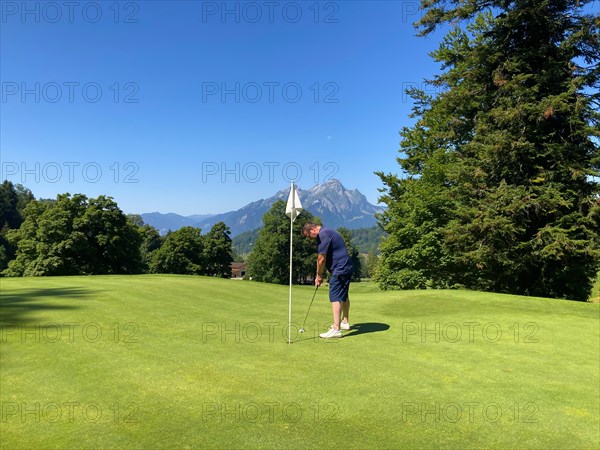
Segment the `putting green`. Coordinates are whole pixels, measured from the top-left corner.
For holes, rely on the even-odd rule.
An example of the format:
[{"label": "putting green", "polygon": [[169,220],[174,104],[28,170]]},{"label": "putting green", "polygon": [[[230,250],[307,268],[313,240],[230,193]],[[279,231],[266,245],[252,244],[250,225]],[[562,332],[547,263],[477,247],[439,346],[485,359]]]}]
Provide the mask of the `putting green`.
[{"label": "putting green", "polygon": [[351,285],[351,320],[356,326],[341,339],[324,341],[316,336],[330,325],[331,310],[325,289],[318,291],[303,334],[297,333],[314,290],[311,286],[294,286],[293,344],[287,344],[288,288],[284,286],[192,276],[145,275],[0,279],[1,362],[0,385],[2,448],[316,448],[336,446],[355,448],[599,448],[600,304],[459,291],[380,291],[370,282]]}]

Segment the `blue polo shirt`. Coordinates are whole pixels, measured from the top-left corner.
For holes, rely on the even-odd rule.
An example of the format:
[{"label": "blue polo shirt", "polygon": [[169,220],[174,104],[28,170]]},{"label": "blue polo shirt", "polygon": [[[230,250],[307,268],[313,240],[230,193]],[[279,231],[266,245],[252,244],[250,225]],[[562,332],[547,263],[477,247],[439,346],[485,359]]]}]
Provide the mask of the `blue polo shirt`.
[{"label": "blue polo shirt", "polygon": [[321,228],[317,237],[318,254],[326,254],[326,267],[332,275],[348,275],[352,274],[353,270],[352,262],[349,256],[342,236],[334,230],[325,227],[321,227]]}]

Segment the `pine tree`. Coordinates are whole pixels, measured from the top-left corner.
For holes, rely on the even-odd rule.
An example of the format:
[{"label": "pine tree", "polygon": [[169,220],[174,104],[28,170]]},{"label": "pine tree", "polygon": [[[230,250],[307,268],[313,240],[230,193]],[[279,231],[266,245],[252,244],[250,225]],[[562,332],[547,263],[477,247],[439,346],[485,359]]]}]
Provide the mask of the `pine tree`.
[{"label": "pine tree", "polygon": [[22,208],[19,208],[20,197],[15,187],[12,182],[5,180],[0,186],[0,271],[4,270],[7,266],[9,261],[14,259],[16,249],[7,239],[8,232],[12,229],[18,229],[23,221],[21,213]]},{"label": "pine tree", "polygon": [[599,175],[599,101],[600,17],[582,14],[581,7],[590,1],[542,0],[501,1],[422,0],[426,13],[417,25],[425,36],[439,25],[460,20],[469,20],[466,29],[452,28],[433,55],[444,71],[431,81],[441,92],[433,97],[415,89],[410,92],[415,100],[413,115],[417,122],[401,131],[403,155],[397,160],[407,177],[378,173],[385,186],[382,199],[389,207],[380,220],[389,235],[380,247],[382,255],[376,277],[383,288],[411,288],[464,286],[472,289],[587,300],[600,262],[600,206],[598,202],[599,185],[593,179]]}]

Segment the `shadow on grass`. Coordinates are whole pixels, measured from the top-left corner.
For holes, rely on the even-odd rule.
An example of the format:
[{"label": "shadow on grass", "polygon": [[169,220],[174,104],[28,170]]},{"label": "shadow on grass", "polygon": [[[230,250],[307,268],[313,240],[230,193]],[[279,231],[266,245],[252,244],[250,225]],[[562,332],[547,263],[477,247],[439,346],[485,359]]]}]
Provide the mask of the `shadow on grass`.
[{"label": "shadow on grass", "polygon": [[83,300],[93,292],[91,290],[77,287],[68,287],[66,288],[26,289],[22,290],[12,291],[6,294],[0,292],[0,325],[5,329],[32,322],[35,320],[34,314],[39,311],[58,310],[72,310],[81,307],[75,303],[67,305],[61,304],[55,304],[56,300],[70,299],[77,300]]},{"label": "shadow on grass", "polygon": [[[343,337],[344,339],[348,337],[357,336],[363,334],[379,332],[387,331],[391,327],[387,324],[374,322],[367,323],[360,323],[352,325],[352,329],[348,332],[343,332]],[[314,331],[314,333],[312,336],[308,336],[295,340],[294,342],[308,341],[309,340],[318,341],[320,340],[318,331]]]},{"label": "shadow on grass", "polygon": [[361,323],[353,324],[351,329],[349,333],[344,334],[344,338],[356,336],[363,334],[379,332],[387,331],[391,327],[387,324],[374,322],[370,322],[366,323]]}]

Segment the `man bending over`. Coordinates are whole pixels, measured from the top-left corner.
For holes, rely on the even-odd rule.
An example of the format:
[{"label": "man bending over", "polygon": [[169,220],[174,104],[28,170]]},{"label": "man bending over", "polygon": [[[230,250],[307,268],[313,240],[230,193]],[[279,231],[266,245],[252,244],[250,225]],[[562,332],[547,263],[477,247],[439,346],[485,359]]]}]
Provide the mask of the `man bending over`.
[{"label": "man bending over", "polygon": [[323,275],[325,268],[331,273],[329,295],[333,313],[333,324],[327,332],[321,333],[320,337],[325,339],[342,337],[341,330],[350,330],[349,316],[350,302],[348,295],[353,266],[349,256],[342,236],[334,230],[309,222],[304,225],[302,232],[303,236],[317,241],[317,264],[315,280],[315,285],[320,286],[323,281]]}]

